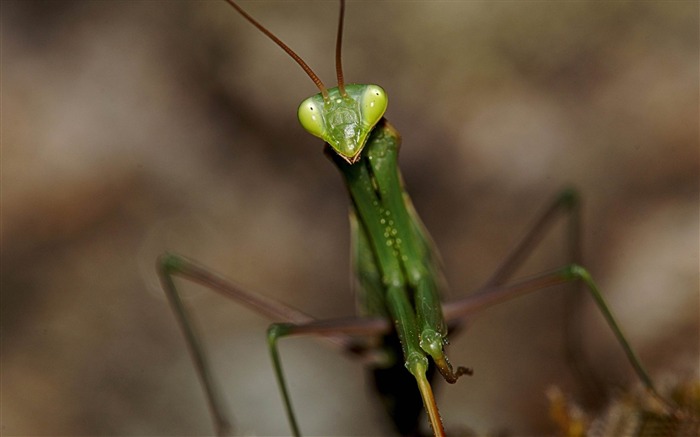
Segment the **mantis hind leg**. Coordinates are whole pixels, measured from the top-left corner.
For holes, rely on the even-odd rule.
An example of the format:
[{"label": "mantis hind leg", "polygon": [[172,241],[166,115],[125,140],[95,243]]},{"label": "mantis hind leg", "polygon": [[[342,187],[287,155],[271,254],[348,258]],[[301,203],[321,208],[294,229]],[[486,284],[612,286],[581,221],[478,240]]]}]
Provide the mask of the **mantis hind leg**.
[{"label": "mantis hind leg", "polygon": [[217,385],[203,345],[193,323],[192,317],[187,309],[173,280],[177,276],[202,285],[239,303],[268,318],[285,322],[271,325],[268,336],[273,362],[284,400],[289,420],[295,435],[301,435],[292,409],[291,400],[282,373],[281,363],[276,347],[277,338],[286,335],[313,335],[322,336],[334,346],[359,358],[366,358],[370,351],[353,337],[384,334],[392,328],[387,320],[376,318],[353,318],[334,320],[319,320],[305,313],[272,298],[247,291],[181,255],[165,254],[158,258],[157,268],[162,285],[184,336],[197,373],[205,392],[217,436],[231,435],[233,430],[232,422],[226,411],[224,398]]},{"label": "mantis hind leg", "polygon": [[157,268],[163,289],[167,296],[174,314],[186,340],[187,345],[201,383],[205,390],[208,405],[217,435],[222,436],[230,435],[233,430],[232,424],[224,405],[224,399],[214,380],[213,374],[201,341],[193,326],[192,322],[173,280],[173,275],[177,274],[185,264],[175,255],[166,254],[159,257]]},{"label": "mantis hind leg", "polygon": [[[646,371],[630,346],[598,288],[589,274],[581,265],[582,260],[580,239],[581,231],[580,198],[574,189],[566,189],[561,192],[547,208],[540,214],[531,228],[499,266],[480,291],[462,299],[445,304],[445,312],[448,322],[453,322],[484,308],[542,288],[558,284],[569,283],[578,290],[582,287],[588,290],[624,352],[627,358],[640,380],[649,391],[659,397]],[[514,274],[536,248],[540,241],[556,221],[563,218],[567,220],[566,232],[568,265],[558,269],[515,282],[510,282]],[[567,343],[566,356],[580,381],[586,381],[585,388],[587,397],[600,399],[604,392],[603,385],[580,355],[580,338],[570,326],[574,317],[567,317],[568,325],[566,329]],[[581,293],[570,293],[566,303],[567,315],[573,313],[572,309]]]},{"label": "mantis hind leg", "polygon": [[[354,318],[320,320],[297,324],[291,323],[275,323],[270,326],[267,334],[268,346],[271,356],[275,374],[293,435],[300,437],[301,433],[293,408],[293,404],[284,373],[278,347],[278,340],[285,337],[306,335],[323,336],[348,335],[358,336],[379,335],[385,334],[392,328],[387,320],[378,318]],[[363,351],[354,350],[348,347],[347,352],[357,353],[361,355]]]},{"label": "mantis hind leg", "polygon": [[[573,265],[584,265],[581,241],[582,230],[581,207],[581,201],[579,193],[574,189],[569,187],[558,193],[550,204],[540,214],[530,229],[499,266],[486,283],[486,287],[503,284],[509,280],[517,269],[537,247],[540,241],[558,219],[566,220],[565,234],[567,262]],[[564,308],[565,314],[564,335],[567,340],[565,344],[565,354],[567,363],[575,375],[583,391],[583,397],[591,404],[600,403],[607,395],[603,382],[585,357],[581,352],[583,341],[580,330],[576,329],[577,322],[576,309],[581,303],[583,282],[579,281],[573,281],[569,284],[576,292],[566,294]]]},{"label": "mantis hind leg", "polygon": [[[580,194],[573,188],[569,187],[558,193],[550,204],[539,215],[530,229],[486,282],[486,286],[500,285],[508,281],[517,269],[537,247],[541,240],[557,220],[566,220],[565,227],[566,260],[571,265],[584,265],[581,240],[582,231],[581,204]],[[583,392],[583,397],[589,404],[600,404],[607,396],[605,385],[581,351],[583,342],[580,330],[576,328],[578,320],[576,309],[579,305],[583,296],[582,290],[583,282],[574,280],[569,285],[574,292],[566,294],[564,305],[564,318],[565,356],[569,367],[573,372]]]}]

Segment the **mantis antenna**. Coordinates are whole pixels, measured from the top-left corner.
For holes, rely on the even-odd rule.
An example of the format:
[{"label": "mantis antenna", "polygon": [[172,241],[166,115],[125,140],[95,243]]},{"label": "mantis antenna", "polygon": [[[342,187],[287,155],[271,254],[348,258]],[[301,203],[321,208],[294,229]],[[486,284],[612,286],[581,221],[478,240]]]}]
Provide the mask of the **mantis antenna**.
[{"label": "mantis antenna", "polygon": [[339,20],[337,33],[336,46],[336,62],[337,82],[337,86],[340,93],[342,97],[347,97],[347,93],[345,89],[342,67],[341,51],[342,47],[342,40],[344,20],[345,2],[344,0],[340,0],[340,5]]},{"label": "mantis antenna", "polygon": [[[306,73],[319,89],[324,99],[328,101],[329,95],[327,89],[320,79],[302,58],[287,45],[271,32],[247,13],[237,4],[232,0],[224,0],[229,4],[247,20],[275,43],[289,55]],[[336,68],[338,80],[338,88],[342,96],[347,96],[344,84],[341,57],[341,51],[345,1],[341,0],[340,5],[340,9],[338,31],[336,45]]]}]

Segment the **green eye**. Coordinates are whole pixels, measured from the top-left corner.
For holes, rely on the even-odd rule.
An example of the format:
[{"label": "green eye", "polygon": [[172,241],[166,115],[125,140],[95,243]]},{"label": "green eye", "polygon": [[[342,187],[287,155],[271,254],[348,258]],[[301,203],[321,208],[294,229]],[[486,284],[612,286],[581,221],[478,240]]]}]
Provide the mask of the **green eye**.
[{"label": "green eye", "polygon": [[362,108],[363,119],[366,125],[373,126],[379,121],[385,112],[388,104],[388,98],[385,91],[380,87],[376,85],[368,85],[363,93],[361,102]]},{"label": "green eye", "polygon": [[323,115],[323,103],[318,103],[316,96],[312,96],[301,103],[298,110],[298,118],[304,129],[313,135],[325,140],[327,135]]}]

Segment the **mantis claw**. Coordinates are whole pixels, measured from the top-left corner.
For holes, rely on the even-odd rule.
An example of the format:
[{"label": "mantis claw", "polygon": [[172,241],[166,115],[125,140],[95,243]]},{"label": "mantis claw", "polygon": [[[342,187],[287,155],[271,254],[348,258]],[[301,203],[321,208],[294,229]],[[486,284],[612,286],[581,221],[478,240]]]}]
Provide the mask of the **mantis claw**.
[{"label": "mantis claw", "polygon": [[443,345],[447,343],[445,338],[436,331],[427,329],[422,332],[420,339],[420,348],[432,357],[439,372],[448,383],[452,384],[456,383],[460,376],[465,375],[470,375],[474,372],[467,367],[459,366],[455,372],[452,366],[444,352]]}]

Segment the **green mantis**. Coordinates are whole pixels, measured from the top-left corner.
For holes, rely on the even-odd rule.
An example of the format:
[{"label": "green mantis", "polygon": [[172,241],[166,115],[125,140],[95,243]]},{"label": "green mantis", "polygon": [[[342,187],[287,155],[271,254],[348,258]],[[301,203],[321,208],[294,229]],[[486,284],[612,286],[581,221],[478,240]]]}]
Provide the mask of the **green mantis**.
[{"label": "green mantis", "polygon": [[[360,290],[361,318],[320,320],[271,299],[247,292],[178,255],[166,254],[159,261],[161,279],[185,336],[207,396],[218,434],[227,434],[232,429],[200,342],[173,281],[175,275],[206,285],[279,322],[270,326],[267,337],[275,371],[292,432],[301,436],[301,427],[293,409],[292,396],[287,386],[278,349],[279,339],[294,335],[322,335],[346,350],[374,363],[379,386],[387,371],[407,378],[383,392],[386,405],[398,432],[407,435],[420,432],[419,411],[424,408],[434,436],[446,435],[431,383],[433,366],[448,383],[455,383],[461,376],[473,373],[467,367],[451,365],[446,352],[450,330],[457,327],[465,316],[518,295],[557,284],[578,281],[588,289],[642,383],[652,393],[656,392],[650,379],[632,350],[587,271],[575,263],[525,279],[512,281],[511,276],[533,248],[538,238],[559,215],[570,217],[571,261],[577,261],[578,198],[573,190],[565,190],[537,221],[535,226],[478,293],[447,303],[441,301],[441,277],[439,257],[405,190],[398,167],[398,156],[401,140],[397,130],[383,117],[388,105],[387,93],[378,85],[344,85],[340,54],[345,1],[341,1],[336,51],[337,87],[328,89],[302,59],[231,0],[227,0],[236,10],[289,54],[309,76],[321,92],[303,101],[298,110],[299,120],[308,132],[324,140],[327,154],[341,173],[350,198],[350,214],[354,267]],[[380,337],[380,346],[364,341],[365,337]]]}]

